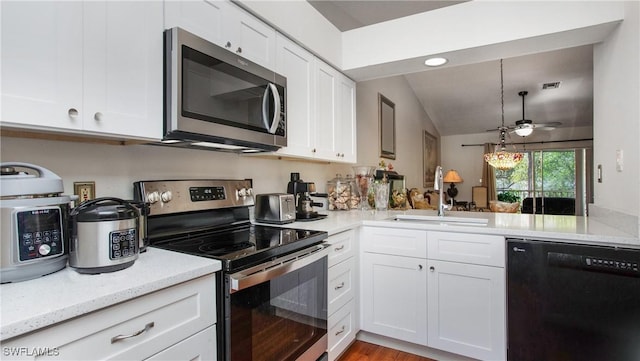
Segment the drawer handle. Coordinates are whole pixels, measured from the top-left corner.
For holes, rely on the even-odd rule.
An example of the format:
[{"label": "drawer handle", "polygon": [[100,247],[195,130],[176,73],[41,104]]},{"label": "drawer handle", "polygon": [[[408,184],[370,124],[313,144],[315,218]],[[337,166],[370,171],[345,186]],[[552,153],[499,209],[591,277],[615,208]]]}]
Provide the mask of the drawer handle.
[{"label": "drawer handle", "polygon": [[345,285],[345,283],[344,282],[340,282],[342,283],[337,286],[335,286],[335,290],[338,290],[344,287]]},{"label": "drawer handle", "polygon": [[112,344],[126,339],[136,337],[146,332],[152,328],[154,327],[154,322],[150,322],[145,325],[144,329],[138,331],[132,334],[128,335],[119,335],[111,338],[111,342]]},{"label": "drawer handle", "polygon": [[339,251],[344,249],[344,247],[346,246],[342,245],[333,249],[336,251]]},{"label": "drawer handle", "polygon": [[345,330],[345,326],[343,325],[340,330],[335,333],[335,336],[337,336],[344,332]]}]

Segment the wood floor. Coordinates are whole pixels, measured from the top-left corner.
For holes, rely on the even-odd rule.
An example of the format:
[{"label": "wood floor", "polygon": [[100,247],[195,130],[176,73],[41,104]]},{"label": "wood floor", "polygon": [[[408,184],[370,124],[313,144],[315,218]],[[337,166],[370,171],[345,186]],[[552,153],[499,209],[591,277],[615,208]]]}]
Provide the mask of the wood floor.
[{"label": "wood floor", "polygon": [[396,350],[373,344],[357,340],[356,340],[338,360],[339,361],[436,361],[431,359]]}]

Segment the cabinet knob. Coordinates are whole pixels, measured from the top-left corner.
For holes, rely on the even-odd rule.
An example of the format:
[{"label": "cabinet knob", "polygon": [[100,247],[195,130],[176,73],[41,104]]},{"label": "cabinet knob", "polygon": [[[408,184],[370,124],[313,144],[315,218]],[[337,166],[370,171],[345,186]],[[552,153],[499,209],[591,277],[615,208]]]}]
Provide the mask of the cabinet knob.
[{"label": "cabinet knob", "polygon": [[77,118],[78,114],[79,114],[77,110],[78,109],[72,108],[71,107],[68,111],[68,116],[73,119]]},{"label": "cabinet knob", "polygon": [[424,269],[423,268],[423,267],[420,263],[418,266],[419,271],[420,270]]},{"label": "cabinet knob", "polygon": [[229,41],[225,44],[225,48],[230,48],[232,45]]},{"label": "cabinet knob", "polygon": [[312,153],[316,153],[316,148],[313,148],[312,151]]},{"label": "cabinet knob", "polygon": [[434,272],[435,271],[435,267],[434,266],[430,266],[430,268],[429,268],[431,272]]},{"label": "cabinet knob", "polygon": [[94,119],[97,121],[102,121],[103,119],[103,114],[100,112],[96,112],[94,115]]},{"label": "cabinet knob", "polygon": [[240,47],[238,47],[236,51],[237,54],[241,54],[242,52],[242,48]]}]

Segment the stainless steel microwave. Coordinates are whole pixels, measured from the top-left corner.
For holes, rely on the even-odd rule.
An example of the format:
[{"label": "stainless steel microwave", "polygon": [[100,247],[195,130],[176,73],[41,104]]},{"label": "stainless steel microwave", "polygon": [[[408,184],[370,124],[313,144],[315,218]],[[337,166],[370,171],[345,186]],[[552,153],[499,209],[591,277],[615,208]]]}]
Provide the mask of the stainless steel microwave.
[{"label": "stainless steel microwave", "polygon": [[163,144],[176,146],[242,152],[274,151],[287,145],[286,88],[286,78],[180,28],[173,28],[165,31],[165,52],[164,135]]}]

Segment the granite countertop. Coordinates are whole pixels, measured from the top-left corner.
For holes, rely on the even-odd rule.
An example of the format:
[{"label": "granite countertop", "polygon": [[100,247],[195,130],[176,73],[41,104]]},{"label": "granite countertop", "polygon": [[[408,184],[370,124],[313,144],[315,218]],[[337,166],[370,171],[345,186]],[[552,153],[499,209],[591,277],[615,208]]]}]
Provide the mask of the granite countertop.
[{"label": "granite countertop", "polygon": [[447,212],[445,217],[467,218],[480,218],[488,220],[486,225],[457,225],[453,223],[410,221],[394,221],[396,215],[437,216],[436,211],[429,210],[385,211],[366,211],[352,210],[346,211],[323,212],[329,215],[325,219],[302,222],[298,221],[282,226],[285,227],[327,231],[331,235],[363,225],[372,226],[459,232],[465,233],[494,234],[502,236],[551,240],[640,248],[640,240],[635,236],[603,223],[592,217],[518,214],[483,212],[463,212],[451,211]]},{"label": "granite countertop", "polygon": [[131,267],[116,272],[93,275],[80,274],[69,267],[52,274],[31,280],[0,285],[1,304],[0,317],[0,341],[16,336],[137,297],[221,270],[221,262],[214,260],[150,247],[147,252],[142,253]]}]

